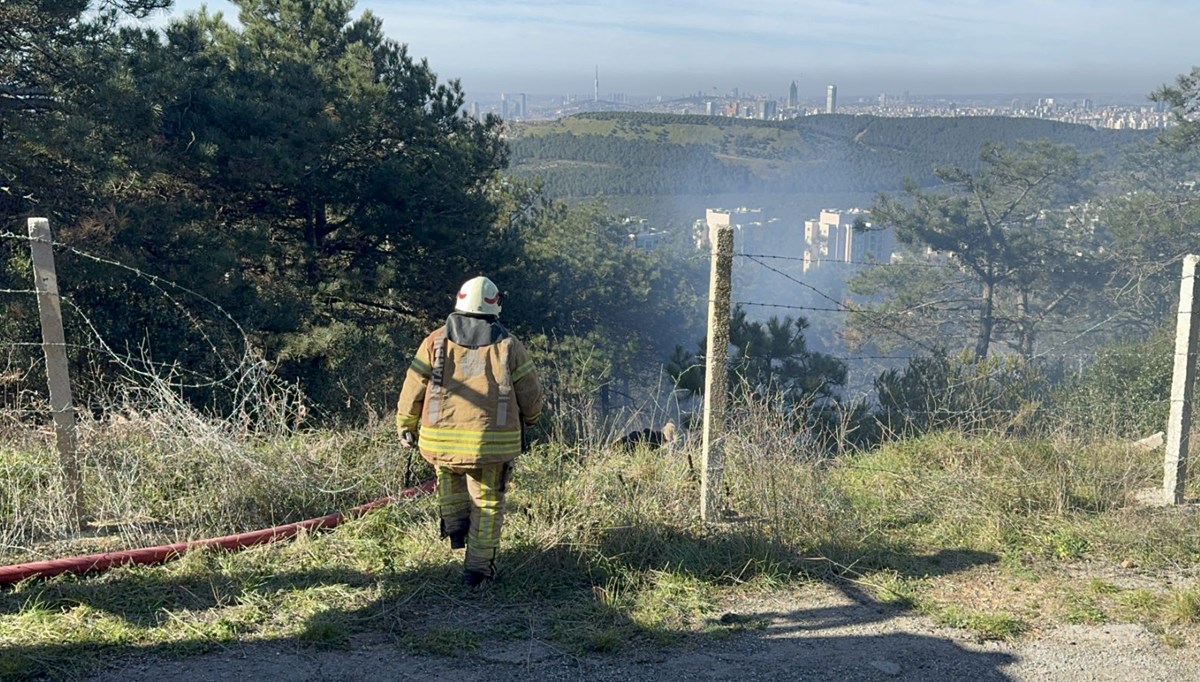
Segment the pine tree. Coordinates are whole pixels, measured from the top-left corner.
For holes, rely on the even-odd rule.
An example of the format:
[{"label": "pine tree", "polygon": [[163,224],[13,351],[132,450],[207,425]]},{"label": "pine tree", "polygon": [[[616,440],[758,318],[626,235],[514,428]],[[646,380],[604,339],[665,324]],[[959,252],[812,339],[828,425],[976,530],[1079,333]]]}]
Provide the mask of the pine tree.
[{"label": "pine tree", "polygon": [[[927,317],[937,328],[961,318],[965,311],[973,313],[973,354],[976,359],[986,358],[998,333],[1003,331],[1023,355],[1032,356],[1038,323],[1065,307],[1084,289],[1097,249],[1091,222],[1079,212],[1087,193],[1082,174],[1089,162],[1071,146],[1043,142],[1019,144],[1015,149],[992,144],[983,145],[979,171],[950,166],[935,171],[944,186],[932,191],[909,184],[903,197],[881,195],[871,209],[873,223],[895,227],[898,240],[910,246],[919,255],[925,248],[942,255],[960,272],[930,273],[917,266],[886,273],[866,273],[853,284],[858,294],[892,294],[881,304],[867,305],[855,322],[861,324],[898,315]],[[921,280],[938,281],[939,299],[936,306],[929,301],[901,301]],[[858,329],[861,335],[894,333],[897,327],[889,323],[874,330]]]}]

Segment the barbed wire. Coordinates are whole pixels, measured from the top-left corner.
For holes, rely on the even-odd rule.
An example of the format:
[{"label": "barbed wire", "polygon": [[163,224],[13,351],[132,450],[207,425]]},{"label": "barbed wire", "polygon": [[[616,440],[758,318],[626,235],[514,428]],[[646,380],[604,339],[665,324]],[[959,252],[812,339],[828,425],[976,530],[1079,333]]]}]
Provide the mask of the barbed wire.
[{"label": "barbed wire", "polygon": [[[1109,348],[1090,350],[1080,350],[1069,352],[1046,352],[1038,353],[1029,359],[1049,359],[1074,360],[1105,357],[1163,358],[1165,353],[1158,351],[1117,350]],[[737,306],[750,306],[791,310],[848,313],[861,311],[847,309],[759,302],[742,300],[732,301]],[[891,360],[911,360],[926,356],[918,354],[896,355],[879,354],[867,355],[854,355],[836,354],[820,351],[823,355],[844,361]],[[1200,350],[1190,355],[1200,356]],[[1172,351],[1171,356],[1176,355]]]},{"label": "barbed wire", "polygon": [[[94,254],[69,244],[54,240],[47,242],[53,247],[73,254],[92,261],[127,271],[160,287],[166,287],[180,291],[189,295],[212,307],[237,328],[244,338],[248,338],[242,325],[226,310],[222,306],[206,296],[188,287],[165,278],[115,260]],[[33,241],[32,237],[11,232],[0,232],[0,238],[13,239],[23,241]],[[31,290],[34,294],[38,292]]]},{"label": "barbed wire", "polygon": [[824,312],[849,313],[853,311],[843,308],[838,308],[820,307],[757,302],[749,301],[733,301],[733,305],[760,307],[781,309],[807,311]]},{"label": "barbed wire", "polygon": [[[798,279],[753,257],[748,257],[748,259],[796,284],[811,290],[819,296],[833,303],[839,311],[850,312],[863,312],[848,308],[836,298],[812,285]],[[930,352],[936,352],[937,349],[891,326],[876,320],[876,324]]]},{"label": "barbed wire", "polygon": [[[77,302],[60,292],[59,296],[81,319],[100,346],[75,346],[105,353],[116,361],[125,370],[147,379],[161,379],[161,375],[139,369],[136,364],[173,374],[188,375],[195,378],[194,382],[170,382],[178,388],[197,389],[226,385],[241,375],[254,363],[249,335],[238,321],[218,303],[191,288],[110,258],[97,255],[63,242],[50,240],[50,245],[62,252],[67,252],[91,261],[126,271],[147,282],[178,310],[204,341],[224,372],[223,376],[215,378],[182,366],[178,363],[155,362],[144,353],[139,358],[118,352],[106,341],[96,325]],[[241,341],[242,353],[237,363],[231,365],[193,312],[168,290],[177,291],[192,297],[213,308],[232,325]],[[30,242],[34,237],[11,232],[0,232],[0,238]],[[13,290],[13,293],[40,293],[35,290]]]},{"label": "barbed wire", "polygon": [[[169,381],[168,383],[176,388],[197,389],[228,385],[230,381],[240,376],[250,363],[250,354],[245,355],[236,367],[230,368],[225,362],[226,374],[218,379],[189,369],[177,363],[155,362],[144,354],[140,358],[120,353],[113,349],[87,314],[70,297],[60,295],[60,299],[69,305],[84,323],[92,335],[100,343],[100,349],[118,363],[125,370],[144,379],[157,381],[163,379],[162,375],[156,372],[139,369],[134,363],[168,372],[188,375],[198,378],[196,382]],[[213,351],[218,352],[213,346]]]},{"label": "barbed wire", "polygon": [[[1169,354],[1146,352],[1113,352],[1105,350],[1098,350],[1094,351],[1082,351],[1070,353],[1050,353],[1038,355],[1036,359],[1045,359],[1076,360],[1092,358],[1109,357],[1162,358],[1166,356],[1174,357],[1174,353]],[[915,355],[830,355],[838,359],[851,361],[862,360],[911,360],[929,356]],[[1200,351],[1189,354],[1200,358]]]},{"label": "barbed wire", "polygon": [[[1103,349],[1093,351],[1061,353],[1053,350],[1071,343],[1102,325],[1106,320],[1025,360],[1030,363],[1040,360],[1057,358],[1060,362],[1073,361],[1100,356],[1113,356],[1136,357],[1142,359],[1164,356],[1163,352],[1137,351],[1107,351]],[[970,411],[948,411],[943,408],[931,407],[931,411],[946,417],[965,417],[983,419],[982,411],[999,415],[1028,413],[1029,408],[1013,409],[1006,410],[998,405],[1016,397],[1002,389],[975,398],[981,401],[972,407]],[[939,389],[943,394],[948,396],[963,389],[969,389],[983,382],[989,381],[1016,368],[1006,363],[1005,356],[992,356],[983,362],[993,362],[994,366],[981,374],[970,376]],[[825,353],[828,357],[847,363],[891,361],[909,362],[917,358],[930,356],[912,355],[837,355]],[[1074,415],[1084,417],[1091,414],[1087,408],[1078,408],[1072,413],[1064,409],[1057,412],[1063,415]],[[1054,413],[1057,408],[1038,405],[1037,409],[1043,414]],[[1168,404],[1169,398],[1159,398],[1152,401]],[[1041,401],[1036,397],[1028,397],[1029,401],[1036,403]],[[801,308],[801,306],[787,306],[791,308]],[[772,307],[779,304],[764,304]]]},{"label": "barbed wire", "polygon": [[897,316],[925,309],[944,312],[963,312],[971,309],[965,308],[940,307],[934,304],[938,302],[926,302],[912,305],[895,311],[881,312],[865,309],[845,307],[833,308],[814,306],[758,302],[752,301],[732,301],[737,305],[794,310],[820,312],[830,312],[852,314],[881,318],[887,316]]},{"label": "barbed wire", "polygon": [[[746,259],[804,288],[833,303],[836,307],[825,312],[845,312],[871,316],[868,312],[848,307],[831,295],[812,285],[765,263],[753,254],[740,254]],[[994,367],[940,389],[949,393],[992,380],[1013,369],[1002,356],[991,356],[980,361],[995,363]],[[1123,311],[1117,311],[1080,332],[1022,360],[1031,363],[1036,360],[1057,355],[1056,351],[1092,333],[1122,315]],[[867,318],[871,323],[904,339],[931,353],[938,353],[939,350],[881,321],[881,315],[876,313],[874,317]],[[819,311],[820,306],[791,306],[784,304],[741,301],[745,305],[761,305],[765,307]],[[1002,392],[991,396],[977,408],[994,409],[993,405],[1004,398]],[[912,308],[928,307],[924,302]],[[792,257],[777,257],[793,261]],[[896,357],[897,361],[910,358]],[[903,311],[898,311],[889,315],[898,314]],[[1151,357],[1147,354],[1141,357]]]},{"label": "barbed wire", "polygon": [[769,259],[825,265],[851,265],[869,267],[914,267],[944,269],[961,269],[961,266],[949,263],[939,263],[917,262],[907,260],[887,262],[871,260],[864,261],[856,260],[847,260],[806,256],[788,256],[769,254],[761,254],[738,252],[733,256],[754,259]]},{"label": "barbed wire", "polygon": [[67,342],[59,343],[35,342],[31,341],[27,342],[15,341],[3,341],[0,346],[11,348],[31,347],[35,348],[60,347],[75,350],[80,350],[98,352],[105,352],[104,348],[100,346],[91,345]]},{"label": "barbed wire", "polygon": [[[833,265],[871,267],[910,268],[945,269],[967,272],[970,268],[960,263],[946,262],[941,263],[904,259],[885,262],[873,260],[847,260],[827,257],[795,256],[739,252],[735,252],[733,256],[751,259],[761,259],[805,263],[822,266]],[[1123,267],[1124,271],[1139,269],[1145,270],[1144,274],[1154,275],[1181,261],[1187,252],[1182,252],[1160,261],[1152,261],[1125,263],[1134,267]],[[1067,274],[1095,274],[1096,270],[1095,266],[1062,267],[1053,267],[1054,273]]]}]

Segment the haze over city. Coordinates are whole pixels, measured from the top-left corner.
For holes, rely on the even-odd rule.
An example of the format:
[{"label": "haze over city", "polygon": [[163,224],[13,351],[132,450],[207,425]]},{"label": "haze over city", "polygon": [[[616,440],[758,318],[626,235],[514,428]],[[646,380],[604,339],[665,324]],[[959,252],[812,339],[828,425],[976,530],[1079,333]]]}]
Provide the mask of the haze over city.
[{"label": "haze over city", "polygon": [[[733,90],[779,95],[796,79],[804,97],[820,97],[825,84],[836,82],[847,96],[909,91],[914,94],[1071,93],[1143,95],[1191,67],[1196,7],[1186,0],[1152,0],[1136,3],[1113,0],[950,2],[929,0],[861,1],[766,0],[748,4],[723,0],[688,2],[552,2],[544,0],[416,2],[412,0],[370,0],[358,3],[356,12],[367,10],[382,18],[387,35],[409,46],[411,55],[427,59],[442,79],[460,78],[469,96],[501,91],[555,94],[592,92],[595,67],[599,66],[601,91],[649,96]],[[195,12],[202,4],[234,20],[238,9],[226,1],[178,0],[171,14]]]}]

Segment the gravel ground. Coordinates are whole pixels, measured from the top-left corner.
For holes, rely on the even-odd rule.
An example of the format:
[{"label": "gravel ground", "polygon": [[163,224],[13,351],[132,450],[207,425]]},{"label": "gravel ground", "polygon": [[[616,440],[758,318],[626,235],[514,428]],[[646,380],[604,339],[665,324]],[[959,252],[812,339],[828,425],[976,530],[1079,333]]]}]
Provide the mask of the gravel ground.
[{"label": "gravel ground", "polygon": [[726,604],[725,622],[749,623],[754,626],[728,635],[695,634],[665,649],[641,645],[615,653],[574,657],[539,639],[490,641],[458,657],[416,655],[376,635],[357,638],[349,648],[322,652],[287,642],[248,644],[189,658],[163,659],[153,656],[131,656],[87,679],[100,682],[176,679],[205,682],[263,680],[379,680],[418,679],[426,681],[589,680],[628,682],[659,680],[778,680],[915,681],[946,680],[1043,682],[1048,681],[1200,681],[1200,652],[1193,648],[1169,648],[1137,625],[1063,626],[1012,642],[976,642],[970,632],[939,627],[927,619],[827,585],[816,585],[783,597]]}]

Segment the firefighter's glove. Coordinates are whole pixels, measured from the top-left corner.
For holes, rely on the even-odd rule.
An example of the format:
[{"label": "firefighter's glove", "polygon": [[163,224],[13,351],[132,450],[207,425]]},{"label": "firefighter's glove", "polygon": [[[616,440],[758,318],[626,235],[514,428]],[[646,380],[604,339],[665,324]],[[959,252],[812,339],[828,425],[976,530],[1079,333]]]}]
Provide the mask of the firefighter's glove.
[{"label": "firefighter's glove", "polygon": [[401,445],[406,448],[413,448],[417,447],[418,438],[416,432],[411,430],[403,430],[400,435]]}]

